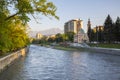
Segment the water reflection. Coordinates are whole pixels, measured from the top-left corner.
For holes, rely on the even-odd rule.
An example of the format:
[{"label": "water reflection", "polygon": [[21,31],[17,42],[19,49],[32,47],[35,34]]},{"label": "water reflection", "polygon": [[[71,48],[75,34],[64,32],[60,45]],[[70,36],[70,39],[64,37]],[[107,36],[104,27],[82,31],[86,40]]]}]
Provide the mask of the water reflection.
[{"label": "water reflection", "polygon": [[13,64],[13,65],[0,75],[0,80],[120,80],[120,56],[110,55],[95,53],[88,52],[72,51],[67,51],[57,50],[49,48],[42,47],[38,46],[32,45],[30,47],[30,51],[26,57],[21,58]]}]

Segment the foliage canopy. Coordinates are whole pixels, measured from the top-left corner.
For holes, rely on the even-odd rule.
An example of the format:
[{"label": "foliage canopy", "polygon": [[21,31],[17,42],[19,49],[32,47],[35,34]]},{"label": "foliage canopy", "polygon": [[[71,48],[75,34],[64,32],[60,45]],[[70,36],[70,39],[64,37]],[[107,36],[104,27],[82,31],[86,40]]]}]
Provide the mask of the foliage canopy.
[{"label": "foliage canopy", "polygon": [[15,50],[19,48],[23,47],[28,44],[29,40],[29,38],[27,32],[26,32],[28,27],[27,24],[27,22],[31,19],[29,18],[30,16],[28,15],[32,15],[34,19],[37,19],[37,15],[39,15],[39,14],[51,17],[52,16],[56,18],[56,19],[60,19],[59,18],[55,13],[57,9],[55,5],[51,2],[49,2],[46,0],[0,0],[0,54],[4,52]]}]

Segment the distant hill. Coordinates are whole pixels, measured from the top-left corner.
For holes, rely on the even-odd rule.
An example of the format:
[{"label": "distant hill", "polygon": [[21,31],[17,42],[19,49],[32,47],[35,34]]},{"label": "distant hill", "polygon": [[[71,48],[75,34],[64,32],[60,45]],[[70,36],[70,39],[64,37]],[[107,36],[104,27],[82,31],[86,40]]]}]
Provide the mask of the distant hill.
[{"label": "distant hill", "polygon": [[59,33],[63,33],[63,31],[61,29],[57,28],[50,28],[52,29],[48,29],[43,31],[39,31],[41,34],[46,35],[50,35]]},{"label": "distant hill", "polygon": [[31,31],[30,34],[31,37],[35,37],[37,33],[40,33],[44,35],[50,35],[59,33],[63,33],[63,30],[62,30],[58,28],[53,28],[49,29],[41,31]]}]

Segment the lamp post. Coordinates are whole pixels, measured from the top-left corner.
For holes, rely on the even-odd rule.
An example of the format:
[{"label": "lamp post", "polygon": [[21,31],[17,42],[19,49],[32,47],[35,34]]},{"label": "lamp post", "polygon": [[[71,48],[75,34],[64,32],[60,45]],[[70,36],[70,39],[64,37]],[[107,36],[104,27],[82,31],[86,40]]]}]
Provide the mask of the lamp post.
[{"label": "lamp post", "polygon": [[97,37],[97,48],[98,46],[98,27],[96,25],[96,29]]}]

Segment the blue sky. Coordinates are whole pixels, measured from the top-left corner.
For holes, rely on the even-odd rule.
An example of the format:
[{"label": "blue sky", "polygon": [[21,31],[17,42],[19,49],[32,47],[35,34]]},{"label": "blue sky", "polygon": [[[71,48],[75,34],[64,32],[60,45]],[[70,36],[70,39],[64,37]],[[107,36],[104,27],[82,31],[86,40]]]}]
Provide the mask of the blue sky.
[{"label": "blue sky", "polygon": [[30,23],[29,21],[29,24],[32,30],[36,31],[43,30],[51,28],[57,28],[64,29],[64,23],[68,21],[69,20],[79,18],[83,20],[83,24],[84,24],[83,28],[86,32],[87,28],[87,22],[89,17],[91,20],[92,27],[95,27],[97,25],[103,25],[105,19],[108,14],[110,14],[114,22],[116,19],[118,15],[120,18],[120,0],[48,0],[51,1],[55,4],[57,8],[57,12],[56,13],[60,18],[60,20],[53,19],[55,18],[50,19],[47,17],[40,15],[41,16],[39,22],[41,23],[39,24],[34,21],[34,19],[31,19]]}]

